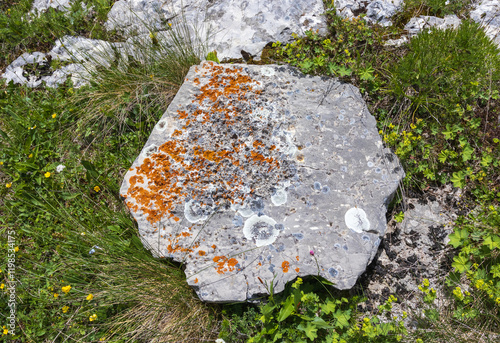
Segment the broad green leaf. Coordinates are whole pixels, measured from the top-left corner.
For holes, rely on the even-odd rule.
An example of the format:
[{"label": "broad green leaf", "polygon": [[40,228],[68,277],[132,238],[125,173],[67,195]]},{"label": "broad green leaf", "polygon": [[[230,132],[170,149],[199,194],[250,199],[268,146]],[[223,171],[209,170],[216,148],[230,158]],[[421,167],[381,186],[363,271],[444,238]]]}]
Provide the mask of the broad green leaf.
[{"label": "broad green leaf", "polygon": [[321,309],[323,313],[328,314],[333,313],[331,312],[335,311],[336,307],[335,303],[328,299],[325,303],[321,305]]},{"label": "broad green leaf", "polygon": [[290,316],[293,312],[295,308],[294,304],[295,304],[293,294],[286,299],[286,300],[284,304],[279,313],[278,318],[277,317],[278,322],[281,322]]},{"label": "broad green leaf", "polygon": [[334,317],[337,321],[336,320],[335,326],[341,328],[348,327],[349,325],[349,320],[351,317],[350,312],[351,314],[351,310],[342,311],[340,309],[335,312]]},{"label": "broad green leaf", "polygon": [[318,336],[317,337],[317,332],[318,328],[313,324],[309,322],[308,322],[306,326],[302,323],[297,326],[297,329],[305,332],[306,336],[311,340],[314,341]]},{"label": "broad green leaf", "polygon": [[454,172],[452,175],[452,176],[451,180],[454,186],[454,187],[463,188],[463,187],[465,184],[465,176],[462,170],[458,172]]},{"label": "broad green leaf", "polygon": [[321,329],[322,328],[328,329],[333,327],[320,317],[315,317],[312,322],[315,326]]}]

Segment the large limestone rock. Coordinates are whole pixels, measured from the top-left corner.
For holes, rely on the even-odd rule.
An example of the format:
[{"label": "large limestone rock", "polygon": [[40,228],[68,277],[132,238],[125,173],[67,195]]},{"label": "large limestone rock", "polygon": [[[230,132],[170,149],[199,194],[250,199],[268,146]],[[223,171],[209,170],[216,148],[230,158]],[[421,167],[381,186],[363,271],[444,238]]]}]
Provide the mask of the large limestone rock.
[{"label": "large limestone rock", "polygon": [[223,0],[206,1],[196,0],[119,0],[113,6],[108,15],[107,28],[122,31],[127,35],[142,34],[148,40],[150,31],[162,31],[170,28],[169,24],[176,25],[187,25],[194,35],[207,38],[209,51],[216,50],[220,59],[242,58],[242,50],[252,56],[259,57],[262,50],[269,42],[291,40],[293,32],[301,35],[308,30],[317,30],[322,33],[326,33],[326,22],[323,15],[324,9],[322,0],[281,0],[259,1]]},{"label": "large limestone rock", "polygon": [[293,68],[284,66],[222,65],[206,62],[191,69],[177,95],[153,131],[145,146],[125,176],[120,192],[138,223],[142,242],[156,255],[185,263],[187,280],[202,300],[218,302],[247,300],[268,292],[271,282],[276,292],[282,291],[286,283],[299,276],[319,275],[331,281],[340,289],[350,289],[373,258],[386,228],[386,207],[404,174],[395,155],[383,147],[374,118],[368,111],[357,88],[334,79],[305,76]]}]

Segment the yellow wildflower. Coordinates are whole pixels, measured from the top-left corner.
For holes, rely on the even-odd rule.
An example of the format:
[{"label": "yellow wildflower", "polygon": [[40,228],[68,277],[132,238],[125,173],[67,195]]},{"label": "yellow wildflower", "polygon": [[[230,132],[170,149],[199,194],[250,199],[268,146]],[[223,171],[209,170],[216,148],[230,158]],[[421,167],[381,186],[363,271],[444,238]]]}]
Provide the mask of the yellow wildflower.
[{"label": "yellow wildflower", "polygon": [[3,331],[3,335],[7,335],[8,333],[8,329],[4,328]]},{"label": "yellow wildflower", "polygon": [[91,294],[89,294],[86,298],[86,300],[91,301],[93,299],[93,295]]},{"label": "yellow wildflower", "polygon": [[6,183],[5,187],[6,185],[6,188],[10,188],[12,185],[12,183]]},{"label": "yellow wildflower", "polygon": [[172,25],[172,23],[168,23],[168,26],[171,27]]},{"label": "yellow wildflower", "polygon": [[69,293],[72,287],[70,285],[66,285],[68,286],[65,286],[61,288],[62,290],[65,294]]},{"label": "yellow wildflower", "polygon": [[64,313],[67,313],[69,309],[69,307],[68,306],[64,306],[62,309],[63,314]]},{"label": "yellow wildflower", "polygon": [[97,315],[95,314],[94,314],[89,317],[89,321],[93,321],[97,319]]},{"label": "yellow wildflower", "polygon": [[15,252],[18,252],[19,251],[19,247],[17,245],[14,249]]},{"label": "yellow wildflower", "polygon": [[51,175],[51,173],[49,172],[47,172],[43,175],[47,178],[49,178]]},{"label": "yellow wildflower", "polygon": [[6,284],[2,283],[0,285],[0,289],[4,289],[5,285]]},{"label": "yellow wildflower", "polygon": [[99,192],[100,191],[100,187],[99,186],[95,186],[94,189],[95,192]]},{"label": "yellow wildflower", "polygon": [[393,128],[395,127],[391,122],[388,127],[392,129]]},{"label": "yellow wildflower", "polygon": [[59,295],[58,293],[54,293],[53,295],[55,299],[56,298],[57,299]]},{"label": "yellow wildflower", "polygon": [[3,161],[0,161],[0,165],[3,165],[4,164]]},{"label": "yellow wildflower", "polygon": [[33,154],[29,154],[28,157],[28,158],[32,158],[33,156]]},{"label": "yellow wildflower", "polygon": [[423,283],[422,283],[424,287],[429,287],[430,284],[428,279],[425,278],[423,281]]},{"label": "yellow wildflower", "polygon": [[55,112],[53,115],[52,113],[52,118],[56,118],[57,114]]}]

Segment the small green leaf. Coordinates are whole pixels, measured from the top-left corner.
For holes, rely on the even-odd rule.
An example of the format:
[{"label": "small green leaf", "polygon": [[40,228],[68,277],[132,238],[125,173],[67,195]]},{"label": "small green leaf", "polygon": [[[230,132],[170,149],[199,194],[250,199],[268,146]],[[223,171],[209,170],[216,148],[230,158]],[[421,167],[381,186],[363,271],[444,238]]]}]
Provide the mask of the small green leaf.
[{"label": "small green leaf", "polygon": [[453,260],[452,267],[454,267],[458,272],[462,273],[468,270],[472,264],[469,260],[469,258],[463,254],[459,254],[459,255],[454,257]]},{"label": "small green leaf", "polygon": [[217,56],[217,51],[214,50],[214,51],[209,52],[206,57],[207,62],[208,61],[212,61],[217,63],[221,63],[220,62]]},{"label": "small green leaf", "polygon": [[483,156],[481,160],[481,166],[486,167],[488,167],[491,163],[493,160],[492,156],[488,154],[487,154]]},{"label": "small green leaf", "polygon": [[462,245],[464,245],[463,242],[465,242],[468,238],[468,233],[467,229],[456,229],[453,233],[449,235],[449,240],[450,238],[449,244],[456,248]]},{"label": "small green leaf", "polygon": [[397,223],[401,223],[404,219],[404,214],[402,211],[400,212],[397,214],[396,214],[394,218]]},{"label": "small green leaf", "polygon": [[465,162],[471,159],[472,155],[474,151],[474,150],[468,143],[464,148],[462,152],[462,158],[464,162]]},{"label": "small green leaf", "polygon": [[500,248],[500,236],[494,235],[489,235],[484,239],[483,244],[484,245],[488,247],[491,250],[498,248]]},{"label": "small green leaf", "polygon": [[463,187],[465,184],[465,175],[462,170],[458,172],[454,172],[452,175],[451,182],[453,183],[454,187],[463,188]]}]

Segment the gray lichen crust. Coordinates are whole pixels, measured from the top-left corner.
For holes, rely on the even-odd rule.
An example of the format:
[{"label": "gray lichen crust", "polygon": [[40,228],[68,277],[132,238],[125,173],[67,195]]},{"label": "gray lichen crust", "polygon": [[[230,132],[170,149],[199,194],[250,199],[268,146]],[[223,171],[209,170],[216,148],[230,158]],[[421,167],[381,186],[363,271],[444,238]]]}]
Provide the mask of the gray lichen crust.
[{"label": "gray lichen crust", "polygon": [[293,68],[284,66],[226,65],[205,62],[190,69],[183,85],[152,133],[144,148],[127,173],[120,191],[138,224],[142,241],[158,257],[172,258],[185,264],[188,283],[193,286],[202,300],[217,302],[243,301],[268,292],[266,285],[273,283],[276,292],[282,291],[286,283],[299,276],[320,275],[342,289],[351,288],[373,258],[386,228],[386,207],[404,174],[395,155],[384,148],[373,117],[368,111],[357,88],[334,79],[305,76]]}]

